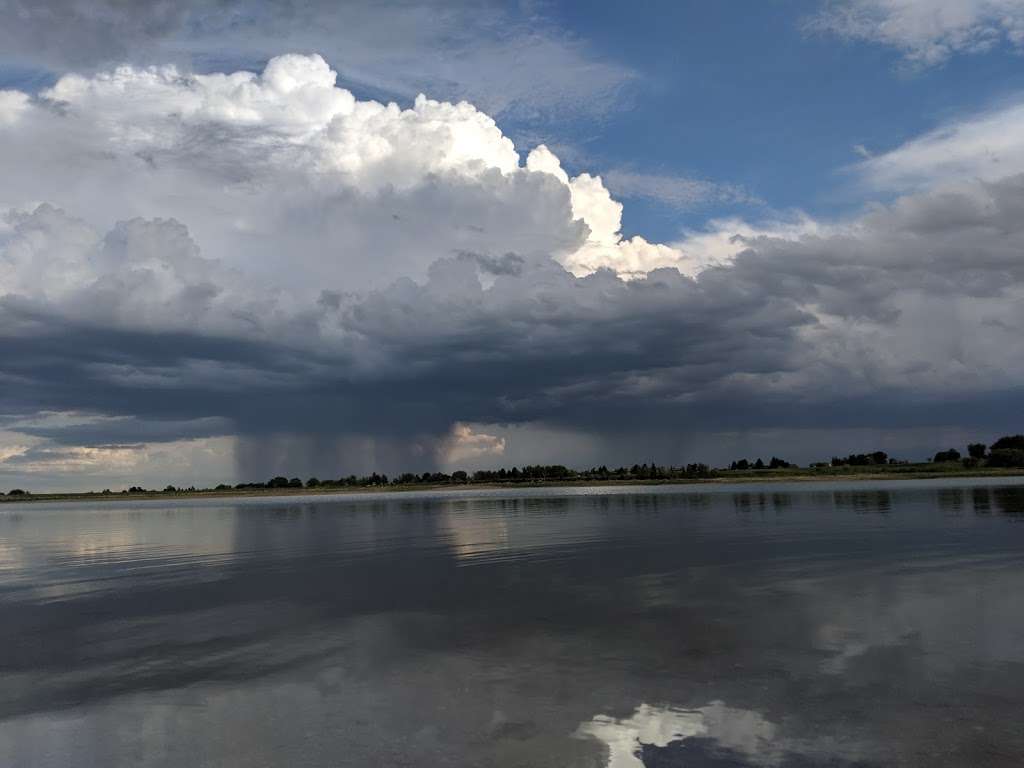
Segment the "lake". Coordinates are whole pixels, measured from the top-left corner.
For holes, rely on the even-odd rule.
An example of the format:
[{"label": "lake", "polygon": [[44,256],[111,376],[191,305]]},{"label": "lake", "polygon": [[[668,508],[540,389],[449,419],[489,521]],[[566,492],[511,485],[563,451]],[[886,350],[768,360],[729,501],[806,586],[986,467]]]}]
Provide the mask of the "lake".
[{"label": "lake", "polygon": [[0,505],[0,766],[376,766],[599,767],[1021,766],[1024,752],[1024,482],[952,479],[929,481],[455,491],[349,496]]}]

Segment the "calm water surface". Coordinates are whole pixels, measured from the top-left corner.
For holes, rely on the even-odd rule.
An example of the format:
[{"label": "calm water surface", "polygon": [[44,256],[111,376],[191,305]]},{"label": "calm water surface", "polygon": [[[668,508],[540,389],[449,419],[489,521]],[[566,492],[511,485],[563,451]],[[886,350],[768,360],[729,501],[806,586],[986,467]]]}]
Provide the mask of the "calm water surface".
[{"label": "calm water surface", "polygon": [[1024,756],[1024,483],[955,481],[885,483],[452,492],[335,498],[1,506],[0,511],[0,766],[536,766],[693,767],[1022,766]]}]

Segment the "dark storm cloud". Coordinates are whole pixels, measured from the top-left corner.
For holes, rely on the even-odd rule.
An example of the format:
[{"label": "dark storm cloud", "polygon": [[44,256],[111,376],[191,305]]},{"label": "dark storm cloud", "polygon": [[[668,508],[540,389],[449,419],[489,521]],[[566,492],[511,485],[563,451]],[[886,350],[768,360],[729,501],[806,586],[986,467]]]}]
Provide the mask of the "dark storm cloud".
[{"label": "dark storm cloud", "polygon": [[[577,279],[548,259],[530,261],[519,276],[499,276],[486,291],[458,260],[436,263],[425,285],[401,282],[384,291],[373,293],[349,309],[343,323],[408,370],[417,372],[418,382],[430,381],[438,392],[491,392],[486,415],[526,421],[581,399],[592,402],[674,397],[705,391],[709,384],[735,372],[762,373],[784,370],[797,364],[793,330],[811,319],[793,304],[738,286],[711,285],[710,289],[671,270],[659,270],[640,280],[625,283],[606,271]],[[464,291],[449,293],[468,274],[473,281]],[[485,416],[471,398],[472,418]]]},{"label": "dark storm cloud", "polygon": [[[36,437],[44,438],[54,443],[101,448],[122,447],[152,442],[165,442],[202,437],[220,436],[233,433],[233,424],[218,416],[184,420],[146,420],[131,416],[110,418],[86,419],[83,423],[28,425],[20,423],[14,425],[18,432]],[[124,442],[115,445],[109,441],[116,439]]]},{"label": "dark storm cloud", "polygon": [[475,262],[484,273],[492,275],[519,275],[524,265],[524,259],[514,253],[507,253],[499,257],[465,252],[459,255],[464,260]]},{"label": "dark storm cloud", "polygon": [[735,269],[767,281],[770,291],[819,302],[827,312],[844,317],[886,318],[899,311],[892,298],[901,290],[914,289],[933,295],[991,298],[1003,295],[1024,280],[1022,221],[1024,214],[1024,174],[1002,180],[902,198],[890,207],[879,207],[865,215],[850,232],[838,236],[805,238],[797,243],[767,239],[750,243],[757,257],[740,256]]},{"label": "dark storm cloud", "polygon": [[[240,337],[202,331],[117,331],[74,321],[15,296],[3,298],[0,376],[13,383],[0,393],[0,409],[7,414],[75,410],[130,418],[74,427],[25,429],[33,435],[96,444],[126,441],[135,428],[157,440],[224,433],[229,422],[237,435],[387,435],[399,440],[441,434],[456,420],[490,423],[547,422],[609,431],[746,427],[907,426],[964,421],[991,423],[1022,402],[1017,376],[1023,266],[1019,256],[1024,226],[1015,213],[1024,202],[1024,180],[1017,178],[961,190],[956,207],[983,211],[950,225],[948,194],[907,199],[864,216],[845,234],[792,241],[758,239],[730,265],[707,270],[694,280],[671,269],[656,270],[643,279],[624,282],[606,270],[577,279],[548,257],[505,256],[495,262],[517,268],[494,268],[490,258],[456,256],[433,263],[424,282],[401,279],[381,291],[341,296],[264,324],[260,336]],[[990,341],[1007,352],[1003,358],[990,355]]]}]

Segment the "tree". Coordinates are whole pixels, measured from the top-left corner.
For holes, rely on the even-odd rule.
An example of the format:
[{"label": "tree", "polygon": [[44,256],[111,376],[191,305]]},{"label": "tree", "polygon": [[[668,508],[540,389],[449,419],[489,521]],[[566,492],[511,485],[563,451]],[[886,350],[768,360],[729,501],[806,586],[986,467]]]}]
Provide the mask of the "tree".
[{"label": "tree", "polygon": [[302,488],[303,484],[300,478],[296,477],[292,477],[288,482],[288,488]]},{"label": "tree", "polygon": [[468,480],[468,473],[462,470],[457,470],[452,473],[451,477],[454,482],[459,483],[466,483]]},{"label": "tree", "polygon": [[991,451],[1008,449],[1013,450],[1024,450],[1024,435],[1019,434],[1010,436],[1003,436],[990,446]]},{"label": "tree", "polygon": [[310,477],[305,484],[307,488],[315,488],[321,485],[321,482],[315,477]]},{"label": "tree", "polygon": [[987,462],[988,466],[993,467],[1016,468],[1020,468],[1024,467],[1024,449],[1002,448],[993,448],[990,453]]},{"label": "tree", "polygon": [[959,461],[962,455],[955,449],[947,449],[949,450],[937,452],[933,459],[933,463],[938,463]]},{"label": "tree", "polygon": [[983,459],[986,454],[986,445],[982,443],[970,443],[967,447],[968,453],[971,458],[978,459]]},{"label": "tree", "polygon": [[25,490],[19,488],[15,488],[8,492],[8,496],[21,496],[28,495]]}]

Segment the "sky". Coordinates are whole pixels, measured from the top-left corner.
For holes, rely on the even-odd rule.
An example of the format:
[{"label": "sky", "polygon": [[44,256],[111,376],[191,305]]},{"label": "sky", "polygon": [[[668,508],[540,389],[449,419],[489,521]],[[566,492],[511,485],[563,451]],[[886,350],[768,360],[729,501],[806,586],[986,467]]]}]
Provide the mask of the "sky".
[{"label": "sky", "polygon": [[775,454],[800,463],[876,448],[910,460],[1024,428],[1024,0],[793,0],[641,3],[457,3],[195,0],[0,0],[0,487],[58,490],[253,482],[276,474],[316,476],[557,463],[577,466],[728,461]]}]

